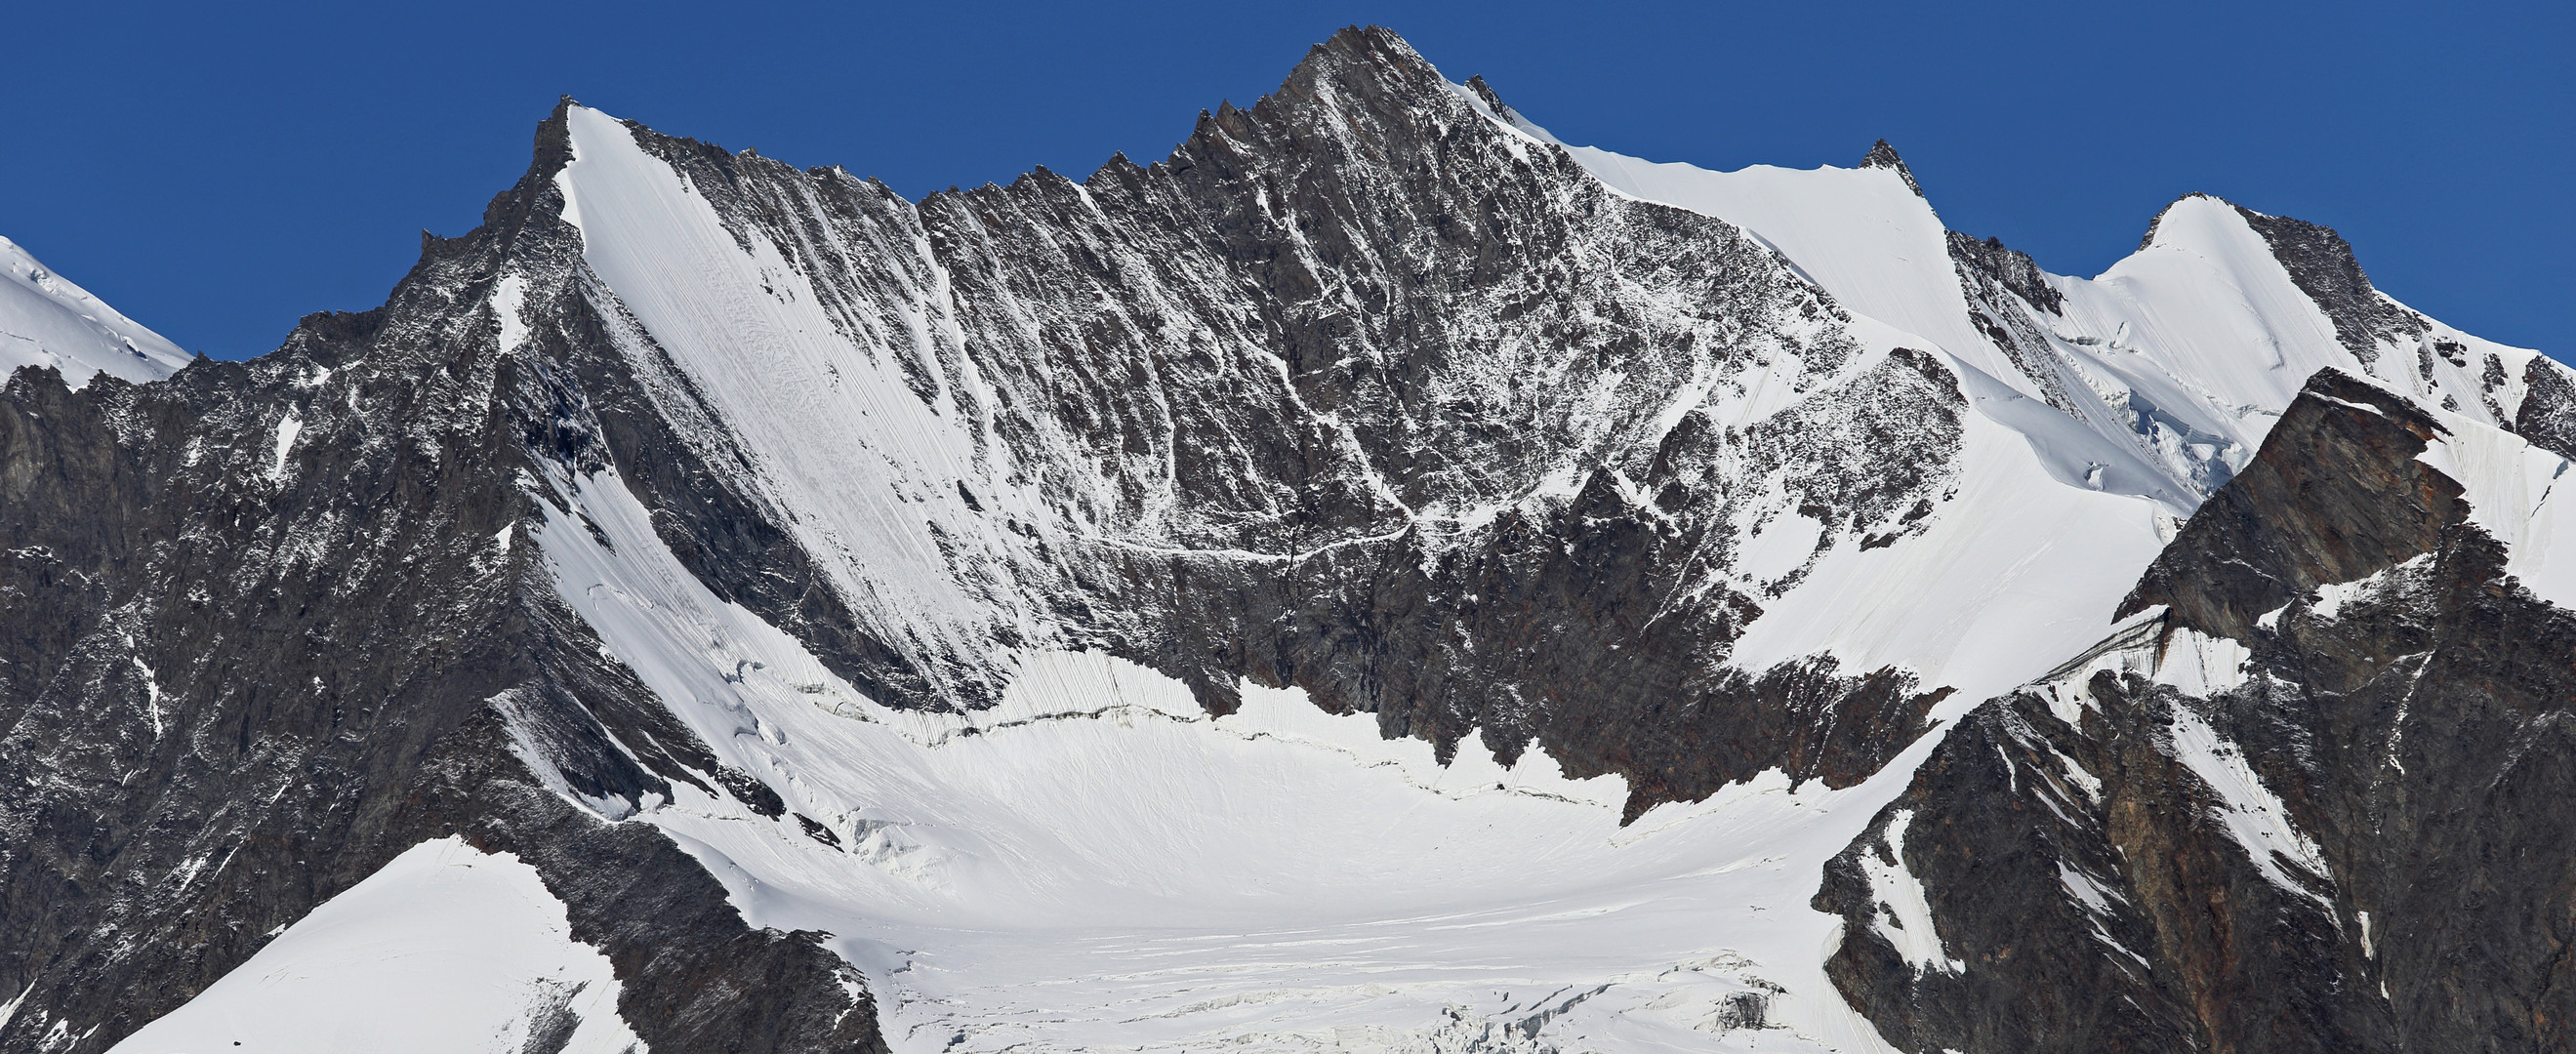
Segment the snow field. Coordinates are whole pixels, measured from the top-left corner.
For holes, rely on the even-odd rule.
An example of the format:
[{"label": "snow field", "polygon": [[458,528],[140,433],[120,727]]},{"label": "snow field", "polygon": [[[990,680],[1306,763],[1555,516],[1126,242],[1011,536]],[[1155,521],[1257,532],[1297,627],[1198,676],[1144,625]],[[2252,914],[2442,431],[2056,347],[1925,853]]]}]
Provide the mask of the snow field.
[{"label": "snow field", "polygon": [[464,1054],[513,1054],[529,1047],[531,1035],[570,1032],[563,1054],[641,1054],[643,1048],[615,1011],[619,986],[604,954],[571,938],[565,907],[544,886],[535,869],[510,854],[486,854],[451,836],[414,846],[357,885],[324,903],[198,996],[115,1045],[115,1054]]},{"label": "snow field", "polygon": [[[707,862],[756,924],[829,930],[879,994],[890,1033],[902,1047],[1180,1047],[1222,1039],[1277,1049],[1525,1043],[1533,1014],[1545,1038],[1687,1048],[1793,1037],[1722,1028],[1732,996],[1760,991],[1795,1036],[1848,1050],[1876,1048],[1820,974],[1840,924],[1804,908],[1819,868],[1908,777],[1933,736],[1867,784],[1838,794],[1763,780],[1617,828],[1617,781],[1566,782],[1543,756],[1504,771],[1471,745],[1445,770],[1420,741],[1380,741],[1371,718],[1323,715],[1297,696],[1248,686],[1242,713],[1211,720],[1169,679],[1101,656],[1028,651],[998,709],[967,716],[888,712],[841,683],[781,632],[710,596],[671,560],[614,474],[554,484],[615,540],[614,555],[558,521],[538,534],[569,604],[719,751],[838,838],[841,848],[683,787],[676,802],[591,803],[662,827]],[[1895,664],[1957,691],[1941,710],[1945,720],[2101,639],[2114,604],[2201,495],[2175,465],[2242,462],[2299,382],[2247,356],[2285,344],[2310,355],[2321,320],[2234,211],[2185,201],[2152,246],[2182,278],[2136,277],[2048,325],[2060,387],[2095,398],[2070,415],[1973,327],[1937,215],[1890,170],[1706,172],[1580,155],[1612,187],[1747,226],[1853,309],[1866,365],[1898,345],[1940,349],[1972,405],[1958,491],[1925,534],[1875,551],[1839,544],[1751,627],[1734,660],[1749,669],[1827,652],[1857,671]],[[973,539],[989,522],[946,496],[956,479],[1045,523],[975,458],[998,449],[955,400],[934,411],[868,349],[849,344],[771,245],[739,246],[711,207],[604,114],[572,111],[576,161],[561,179],[593,268],[651,343],[665,349],[755,458],[766,491],[812,552],[853,554],[841,585],[899,639],[970,640],[990,598],[964,594],[915,523]],[[2260,302],[2222,329],[2156,329],[2157,304]],[[1780,521],[1750,563],[1785,572],[1815,540]],[[938,289],[922,288],[912,339],[943,333]],[[1760,380],[1729,419],[1777,408]],[[896,516],[868,497],[889,491],[919,505]],[[2207,353],[2177,371],[2165,344]],[[2219,656],[2197,685],[2234,672]],[[2143,399],[2167,426],[2129,416]],[[1000,538],[989,567],[1012,563]]]},{"label": "snow field", "polygon": [[[1691,806],[1667,805],[1621,829],[1619,779],[1567,780],[1540,754],[1506,770],[1470,745],[1445,769],[1420,740],[1380,740],[1372,717],[1325,715],[1297,693],[1248,686],[1242,712],[1209,719],[1175,681],[1102,655],[1031,654],[1001,707],[969,716],[889,712],[835,679],[785,634],[707,593],[657,541],[644,511],[613,473],[561,487],[613,544],[603,549],[571,514],[553,513],[537,535],[566,600],[726,761],[767,781],[797,811],[832,829],[844,849],[683,786],[675,803],[626,803],[704,860],[755,925],[828,930],[833,948],[866,971],[898,1050],[964,1049],[1181,1049],[1223,1040],[1256,1049],[1429,1049],[1567,1004],[1538,1030],[1550,1043],[1583,1040],[1630,1049],[1881,1049],[1820,972],[1839,922],[1804,907],[1823,861],[1846,844],[1891,789],[1882,782],[1840,792],[1765,777]],[[1776,1029],[1725,1030],[1731,995],[1761,993]]]},{"label": "snow field", "polygon": [[53,366],[60,371],[66,384],[77,391],[101,371],[128,381],[146,382],[163,378],[187,365],[193,357],[165,338],[125,316],[75,284],[48,269],[19,244],[0,237],[0,381],[23,366]]},{"label": "snow field", "polygon": [[2564,608],[2576,609],[2576,508],[2561,499],[2557,487],[2570,470],[2568,461],[2517,436],[2463,415],[2435,412],[2447,428],[2418,458],[2463,485],[2471,521],[2508,546],[2507,572],[2542,599]]},{"label": "snow field", "polygon": [[1872,670],[1891,665],[1914,670],[1925,684],[1959,688],[1940,713],[1948,717],[2024,682],[2103,637],[2110,612],[2135,579],[2106,569],[2144,567],[2163,546],[2172,511],[2148,500],[2065,485],[2041,459],[2044,449],[1997,420],[1996,401],[2046,409],[1997,386],[1967,385],[1976,413],[1968,414],[1958,490],[1924,534],[1873,550],[1847,538],[1822,557],[1797,589],[1769,603],[1736,644],[1732,662],[1752,671],[1817,653],[1833,653],[1848,670]]},{"label": "snow field", "polygon": [[[556,178],[566,201],[564,218],[582,231],[586,262],[642,331],[621,333],[664,411],[675,422],[703,421],[696,395],[724,409],[723,422],[753,460],[750,482],[845,596],[879,639],[909,650],[915,667],[936,672],[948,656],[975,652],[997,622],[1012,622],[1009,592],[977,593],[961,584],[940,551],[942,543],[995,551],[987,569],[1007,576],[1010,563],[998,556],[1019,543],[993,519],[969,512],[957,481],[985,478],[978,451],[1003,447],[976,439],[977,421],[952,401],[936,412],[907,388],[890,347],[861,348],[842,335],[808,278],[764,238],[739,246],[709,202],[666,164],[642,151],[625,125],[595,110],[573,106],[566,116],[576,158]],[[928,341],[946,322],[937,289],[915,289],[910,331],[884,338]],[[1032,522],[1049,522],[1007,488],[983,486],[988,509]],[[943,391],[977,387],[979,379],[943,376]],[[903,254],[913,246],[865,246],[853,251]],[[495,311],[517,298],[506,286]]]},{"label": "snow field", "polygon": [[[784,633],[710,594],[663,548],[642,508],[615,473],[542,482],[565,505],[534,532],[567,605],[730,765],[759,777],[831,839],[683,785],[673,801],[581,801],[609,821],[654,823],[706,863],[754,925],[818,929],[867,976],[898,1050],[1189,1049],[1221,1041],[1254,1050],[1883,1049],[1822,976],[1842,923],[1805,907],[1819,871],[1908,780],[1937,733],[1860,786],[1837,792],[1769,776],[1618,826],[1621,780],[1568,780],[1540,750],[1506,770],[1471,742],[1444,768],[1425,742],[1380,739],[1373,716],[1324,714],[1298,693],[1246,684],[1241,712],[1211,719],[1176,681],[1106,656],[1034,648],[997,664],[1017,672],[997,707],[965,715],[888,711],[838,679]],[[1829,652],[1857,671],[1895,664],[1957,691],[1936,716],[1943,722],[2103,637],[2109,610],[2199,497],[2192,464],[2239,466],[2314,367],[2363,370],[2234,209],[2204,198],[2177,204],[2144,250],[2092,281],[2055,278],[2067,315],[2043,317],[2057,387],[2089,397],[2069,413],[1974,327],[1937,215],[1889,169],[1709,172],[1572,148],[1616,191],[1704,212],[1748,228],[1857,313],[1858,371],[1898,346],[1939,349],[1971,404],[1957,490],[1925,533],[1873,551],[1837,543],[1739,641],[1734,661],[1748,669]],[[1018,615],[1000,591],[963,587],[938,545],[965,539],[977,565],[1007,577],[1019,542],[991,527],[1004,512],[1042,525],[1053,513],[1007,485],[969,358],[935,355],[937,397],[917,396],[882,349],[854,343],[774,245],[737,242],[711,205],[605,114],[571,110],[575,160],[559,181],[626,344],[670,350],[666,413],[730,431],[753,460],[755,485],[886,639],[961,650]],[[2495,411],[2475,400],[2461,410],[2469,437],[2426,456],[2470,485],[2473,505],[2545,511],[2558,470],[2480,424]],[[2176,725],[2177,748],[2228,803],[2223,819],[2264,866],[2313,851],[2206,725]],[[457,879],[416,861],[430,843],[279,938],[276,962],[323,962],[343,903]],[[2157,662],[2130,648],[2098,656],[2203,695],[2241,679],[2242,648],[2192,638]],[[1870,876],[1918,968],[1952,970],[1912,876],[1873,858]],[[958,341],[936,266],[925,261],[891,340]],[[2519,526],[2495,514],[2527,580],[2558,591],[2554,518]],[[1745,555],[1756,576],[1803,566],[1818,536],[1784,517]],[[492,301],[505,348],[525,342],[524,283],[511,275]],[[260,1004],[218,986],[162,1030]],[[1791,399],[1755,379],[1724,417],[1763,417]],[[513,966],[586,961],[531,936]],[[451,1014],[499,1037],[521,1010]],[[2070,875],[2069,896],[2100,908],[2099,885]],[[577,990],[584,1006],[613,1005],[614,982]],[[528,740],[520,751],[541,775],[551,765]],[[280,423],[280,472],[295,426]],[[1533,146],[1555,140],[1521,120]]]}]

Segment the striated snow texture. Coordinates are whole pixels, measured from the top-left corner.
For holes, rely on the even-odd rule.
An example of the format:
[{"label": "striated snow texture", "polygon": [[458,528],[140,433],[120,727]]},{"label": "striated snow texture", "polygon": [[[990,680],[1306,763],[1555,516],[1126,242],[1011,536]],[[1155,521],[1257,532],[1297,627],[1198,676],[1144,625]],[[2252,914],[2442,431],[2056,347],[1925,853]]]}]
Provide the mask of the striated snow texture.
[{"label": "striated snow texture", "polygon": [[165,338],[130,319],[37,261],[23,246],[0,237],[0,376],[28,365],[58,369],[67,384],[77,389],[102,372],[131,382],[158,380],[187,365],[193,357]]},{"label": "striated snow texture", "polygon": [[[786,807],[776,816],[684,787],[638,814],[700,857],[756,925],[830,932],[829,946],[866,970],[894,1050],[1195,1049],[1216,1042],[1248,1049],[1539,1049],[1579,1042],[1632,1050],[1854,1049],[1871,1041],[1817,972],[1812,950],[1830,939],[1832,919],[1798,908],[1822,862],[1852,836],[1875,794],[1760,778],[1693,805],[1667,804],[1622,827],[1618,778],[1569,779],[1536,751],[1510,769],[1468,752],[1443,767],[1426,742],[1383,739],[1367,717],[1326,715],[1297,692],[1248,687],[1236,713],[1210,718],[1181,683],[1108,655],[1057,653],[1032,658],[997,708],[961,715],[889,710],[868,701],[774,629],[710,595],[661,548],[623,482],[594,476],[538,534],[568,604],[663,698],[733,767],[770,781]],[[1773,1030],[1738,1031],[1721,1012],[1747,992],[1767,1009]]]},{"label": "striated snow texture", "polygon": [[[2088,280],[1950,230],[1886,143],[1852,169],[1706,171],[1565,145],[1474,80],[1452,84],[1390,32],[1352,29],[1317,47],[1272,97],[1207,114],[1168,159],[906,200],[876,182],[671,137],[568,101],[539,130],[536,163],[471,236],[435,240],[384,310],[309,319],[284,352],[213,376],[74,395],[24,372],[9,386],[0,455],[77,441],[128,455],[208,506],[183,525],[121,490],[111,528],[13,540],[31,589],[0,613],[89,612],[75,644],[32,635],[0,683],[48,684],[0,753],[46,795],[0,809],[14,889],[67,891],[22,912],[58,920],[0,980],[42,994],[0,1036],[87,1054],[184,995],[81,996],[88,977],[223,976],[129,1041],[137,1051],[288,1024],[285,1000],[403,989],[454,993],[442,1049],[664,1049],[1553,1051],[2180,1049],[2344,1005],[2247,970],[2286,963],[2335,982],[2355,877],[2298,766],[2316,756],[2289,683],[2431,665],[2406,616],[2490,601],[2543,624],[2576,590],[2553,490],[2576,440],[2576,384],[2549,359],[2456,333],[2375,291],[2332,231],[2193,194],[2166,209],[2135,254]],[[302,885],[303,829],[239,802],[296,793],[334,824]],[[2208,937],[2155,912],[2186,902],[2234,904],[2248,924]],[[313,650],[287,681],[227,658],[280,640]],[[104,713],[125,723],[94,753],[52,747]],[[294,920],[271,940],[192,921]],[[163,961],[136,934],[188,935]]]},{"label": "striated snow texture", "polygon": [[154,1022],[113,1047],[122,1054],[194,1054],[237,1049],[292,1054],[512,1054],[539,1050],[565,1054],[644,1054],[644,1049],[616,1014],[618,983],[605,956],[571,938],[563,904],[550,894],[533,868],[508,854],[486,854],[452,837],[419,844],[279,934],[255,956],[176,1012]]}]

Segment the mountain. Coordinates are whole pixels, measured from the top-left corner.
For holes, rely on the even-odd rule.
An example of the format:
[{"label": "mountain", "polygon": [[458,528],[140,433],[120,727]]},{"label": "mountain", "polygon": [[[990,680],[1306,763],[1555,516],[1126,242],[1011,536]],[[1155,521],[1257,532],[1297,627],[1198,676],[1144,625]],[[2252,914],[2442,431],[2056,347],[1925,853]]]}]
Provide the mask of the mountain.
[{"label": "mountain", "polygon": [[16,243],[0,237],[0,309],[0,370],[13,371],[26,366],[49,366],[61,372],[72,387],[80,387],[101,371],[131,382],[159,380],[186,366],[193,357],[155,332],[132,321],[43,265]]},{"label": "mountain", "polygon": [[1349,29],[1314,49],[1272,96],[1208,113],[1169,158],[906,200],[877,182],[668,136],[566,100],[538,129],[531,168],[463,237],[433,238],[382,308],[307,317],[278,352],[140,383],[31,365],[0,387],[0,831],[0,1049],[875,1050],[1027,1049],[1790,1050],[2450,1046],[2477,1034],[2555,1043],[2554,930],[2478,944],[2507,920],[2570,917],[2549,861],[2569,847],[2545,807],[2565,697],[2551,487],[2576,435],[2576,387],[2551,359],[2466,336],[2380,294],[2333,231],[2192,194],[2157,216],[2138,252],[2090,280],[1946,229],[1887,143],[1853,169],[1705,171],[1564,145],[1476,79],[1454,84],[1387,30]]}]

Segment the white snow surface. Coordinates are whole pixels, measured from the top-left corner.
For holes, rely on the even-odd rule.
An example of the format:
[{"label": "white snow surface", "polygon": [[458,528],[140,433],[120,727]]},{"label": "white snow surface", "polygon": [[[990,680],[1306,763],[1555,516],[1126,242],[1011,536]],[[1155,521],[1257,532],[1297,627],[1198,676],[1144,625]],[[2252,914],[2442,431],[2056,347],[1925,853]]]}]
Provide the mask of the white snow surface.
[{"label": "white snow surface", "polygon": [[1997,386],[1969,386],[1977,413],[1968,415],[1958,494],[1924,535],[1872,550],[1846,540],[1821,559],[1798,588],[1769,603],[1736,644],[1733,662],[1751,670],[1825,651],[1839,657],[1848,669],[1910,668],[1926,683],[1960,689],[1940,713],[1950,715],[2018,685],[2103,637],[2112,607],[2167,540],[2171,511],[2157,502],[2073,486],[2055,478],[2042,446],[1997,419],[2017,412],[2046,412],[2045,406]]},{"label": "white snow surface", "polygon": [[2307,878],[2293,877],[2285,865],[2297,867],[2302,874],[2322,880],[2332,875],[2316,842],[2293,824],[2286,804],[2266,787],[2238,747],[2186,706],[2175,706],[2170,735],[2176,757],[2220,798],[2213,814],[2266,877],[2280,888],[2324,903],[2328,901]]},{"label": "white snow surface", "polygon": [[571,1015],[577,1020],[565,1054],[642,1054],[644,1049],[615,1011],[619,987],[606,956],[571,937],[564,905],[545,888],[535,869],[510,854],[486,854],[453,837],[415,845],[360,883],[321,905],[193,999],[117,1043],[114,1054],[210,1054],[245,1051],[315,1054],[448,1054],[520,1052],[535,1028]]},{"label": "white snow surface", "polygon": [[1646,162],[1592,147],[1568,147],[1575,158],[1604,183],[1625,193],[1727,220],[1756,234],[1851,310],[1916,335],[1999,376],[2011,376],[2008,365],[1985,361],[1987,343],[1970,324],[1967,301],[1950,261],[1945,227],[1926,200],[1909,188],[1895,169],[1822,167],[1811,171],[1759,165],[1732,172],[1713,172],[1686,164]]},{"label": "white snow surface", "polygon": [[[838,331],[808,277],[764,238],[741,248],[708,201],[667,164],[641,150],[624,124],[595,110],[573,106],[567,117],[576,159],[557,176],[567,219],[582,232],[585,262],[644,332],[633,333],[611,318],[612,329],[630,346],[659,345],[679,375],[660,374],[661,355],[634,355],[664,411],[685,424],[699,419],[698,396],[715,405],[756,468],[751,480],[804,550],[812,555],[877,639],[907,650],[915,668],[937,671],[941,655],[979,652],[999,624],[1026,638],[1044,634],[1016,612],[1011,588],[972,589],[952,572],[942,545],[967,553],[1006,551],[1023,543],[1000,522],[1051,523],[1052,516],[1000,480],[1010,467],[986,464],[978,449],[1008,450],[988,437],[992,426],[949,402],[936,411],[909,391],[888,349],[859,346]],[[944,282],[914,291],[902,323],[917,332],[953,327]],[[973,478],[991,516],[971,512],[957,487]],[[925,239],[914,244],[853,247],[855,251],[930,255]],[[943,392],[983,386],[970,375],[940,377]],[[496,312],[515,316],[517,293],[505,285],[496,298]],[[1012,562],[996,558],[987,565],[995,575],[1009,574]]]},{"label": "white snow surface", "polygon": [[290,408],[280,419],[275,427],[272,439],[272,463],[265,476],[273,484],[283,485],[291,475],[289,461],[295,443],[300,434],[303,424],[300,416]]},{"label": "white snow surface", "polygon": [[1905,833],[1914,815],[1912,809],[1893,812],[1887,831],[1887,860],[1874,852],[1863,853],[1859,861],[1879,905],[1872,927],[1916,970],[1937,970],[1953,974],[1963,973],[1967,964],[1949,955],[1938,936],[1924,887],[1903,863]]},{"label": "white snow surface", "polygon": [[2563,501],[2557,485],[2568,480],[2568,461],[2515,435],[2459,415],[2435,412],[2448,428],[2418,458],[2462,484],[2473,521],[2508,546],[2507,571],[2545,602],[2576,610],[2576,504],[2576,496]]},{"label": "white snow surface", "polygon": [[[1502,1027],[1565,1006],[1539,1033],[1548,1043],[1626,1050],[1884,1050],[1835,994],[1820,969],[1840,922],[1805,907],[1822,862],[1850,840],[1911,766],[1839,793],[1770,775],[1693,805],[1665,805],[1622,829],[1619,779],[1567,780],[1541,753],[1508,770],[1470,749],[1444,769],[1420,740],[1381,740],[1371,717],[1326,715],[1297,693],[1247,685],[1242,712],[1210,719],[1176,681],[1103,655],[1034,654],[1000,707],[966,716],[885,710],[833,676],[786,634],[707,592],[655,538],[645,511],[613,472],[553,486],[612,543],[601,547],[573,512],[552,512],[537,536],[567,603],[728,762],[767,781],[793,809],[832,830],[846,850],[682,785],[676,802],[620,803],[704,860],[755,925],[828,930],[833,948],[865,971],[898,1051],[1034,1049],[1192,1049],[1221,1042],[1251,1050],[1420,1049],[1475,1040],[1514,1050]],[[1727,996],[1762,991],[1784,1029],[1723,1031]]]},{"label": "white snow surface", "polygon": [[[1044,526],[1057,513],[1019,489],[977,398],[916,398],[884,351],[845,337],[775,245],[737,242],[707,200],[603,113],[571,109],[574,161],[558,179],[617,340],[668,354],[635,356],[676,421],[712,413],[752,460],[753,485],[881,639],[938,653],[977,648],[1003,626],[1028,642],[1001,706],[965,716],[890,711],[840,681],[786,634],[711,594],[671,556],[616,473],[535,482],[552,510],[535,535],[564,599],[726,762],[763,780],[840,845],[683,785],[674,801],[580,801],[613,821],[654,823],[708,865],[754,925],[818,930],[867,976],[896,1050],[1244,1049],[1885,1049],[1823,978],[1842,923],[1806,907],[1820,871],[1908,781],[1936,734],[1856,788],[1791,790],[1776,773],[1620,827],[1618,780],[1570,781],[1539,751],[1508,771],[1472,747],[1444,768],[1418,740],[1381,741],[1372,717],[1326,715],[1297,694],[1245,684],[1242,712],[1210,719],[1178,683],[1115,659],[1053,650],[1020,601],[1007,517]],[[1873,550],[1842,541],[1752,623],[1733,660],[1748,669],[1826,652],[1861,671],[1895,664],[1956,692],[1934,716],[1943,722],[2116,632],[2107,615],[2208,487],[2242,465],[2309,373],[2331,364],[2434,402],[2453,391],[2480,438],[2427,456],[2474,476],[2472,503],[2546,510],[2553,473],[2484,424],[2522,397],[2510,384],[2491,409],[2461,369],[2414,377],[2415,348],[2382,347],[2374,368],[2351,354],[2234,208],[2204,197],[2177,203],[2141,251],[2095,279],[2046,278],[2067,300],[2063,317],[2016,303],[2047,347],[2036,367],[1980,333],[1932,208],[1890,169],[1712,172],[1576,148],[1576,157],[1616,190],[1743,225],[1854,312],[1860,368],[1901,346],[1938,351],[1971,404],[1957,490],[1925,532]],[[2301,865],[2304,846],[2256,781],[2233,780],[2224,745],[2175,730],[2231,807],[2230,830]],[[2167,653],[2113,648],[2093,658],[2203,694],[2237,683],[2245,655],[2230,642],[2183,636]],[[959,341],[938,265],[919,244],[861,247],[920,258],[898,325],[920,340]],[[1918,966],[1961,970],[1911,917],[1902,869],[1873,876]],[[2552,529],[2509,537],[2533,580],[2557,586]],[[1729,997],[1766,996],[1774,1030],[1729,1029]],[[968,358],[934,363],[940,393],[985,393]],[[1780,519],[1778,551],[1750,550],[1754,571],[1788,568],[1802,534]],[[520,286],[504,284],[492,303],[507,345],[520,342]],[[2433,326],[2442,335],[2519,373],[2531,356]],[[992,577],[963,582],[942,547],[975,554]],[[1517,115],[1493,114],[1539,150],[1560,144]],[[971,479],[983,512],[956,493]]]},{"label": "white snow surface", "polygon": [[159,380],[187,365],[193,358],[172,342],[128,318],[77,285],[48,269],[23,247],[0,236],[0,380],[23,366],[54,366],[72,389],[82,388],[100,371],[135,383]]},{"label": "white snow surface", "polygon": [[[1788,169],[1762,165],[1723,173],[1675,163],[1652,163],[1591,147],[1567,147],[1578,162],[1618,191],[1736,222],[1772,246],[1847,307],[1931,344],[2016,393],[2039,400],[2053,385],[2072,402],[2028,416],[2057,418],[2042,428],[2015,422],[2037,442],[2054,439],[2056,460],[2080,477],[2097,464],[2133,478],[2105,489],[2154,497],[2188,512],[2212,487],[2193,468],[2223,463],[2218,480],[2244,464],[2305,381],[2324,366],[2372,377],[2431,408],[2452,399],[2454,411],[2489,425],[2519,409],[2523,370],[2539,353],[2480,339],[2429,319],[2421,345],[2383,341],[2367,364],[2339,343],[2332,321],[2292,280],[2264,240],[2229,203],[2206,195],[2181,198],[2159,218],[2146,245],[2093,279],[2045,275],[2064,300],[2061,316],[2013,298],[2011,306],[2046,344],[2047,361],[2021,364],[1976,327],[1938,215],[1892,168]],[[2077,455],[2064,441],[2076,432],[2091,432],[2119,456]],[[2488,406],[2480,377],[2491,354],[2507,379]],[[2461,346],[2463,363],[2423,352],[2439,341]]]},{"label": "white snow surface", "polygon": [[[1757,235],[1853,311],[1902,332],[1879,338],[1946,351],[1982,417],[2026,442],[2030,456],[2015,456],[1992,427],[1972,431],[1963,492],[1928,534],[1885,550],[1832,552],[1799,590],[1770,605],[1738,646],[1736,664],[1749,668],[1824,649],[1861,669],[1894,663],[1959,689],[1968,705],[2005,689],[2105,634],[2109,610],[2211,486],[2245,464],[2310,375],[2327,367],[2372,379],[2444,418],[2456,437],[2425,457],[2468,484],[2479,522],[2512,546],[2512,572],[2552,603],[2576,604],[2576,547],[2553,502],[2561,461],[2495,426],[2521,406],[2524,371],[2540,353],[2489,342],[2429,319],[2421,345],[2383,340],[2368,363],[2343,346],[2325,312],[2296,285],[2263,238],[2230,203],[2200,194],[2180,199],[2159,217],[2146,244],[2093,279],[2044,275],[2064,300],[2062,316],[2011,298],[2049,347],[2042,371],[2074,401],[2073,412],[2045,401],[2046,385],[1975,326],[1937,214],[1892,168],[1750,168],[1723,173],[1569,145],[1573,157],[1615,190],[1732,221]],[[2072,487],[2150,501],[2086,500],[2038,482],[2039,474]],[[1546,143],[1557,138],[1508,112],[1497,118]],[[2479,377],[2491,358],[2506,380],[2489,391]],[[2452,343],[2465,365],[2430,348]],[[2231,674],[2212,669],[2211,690]]]}]

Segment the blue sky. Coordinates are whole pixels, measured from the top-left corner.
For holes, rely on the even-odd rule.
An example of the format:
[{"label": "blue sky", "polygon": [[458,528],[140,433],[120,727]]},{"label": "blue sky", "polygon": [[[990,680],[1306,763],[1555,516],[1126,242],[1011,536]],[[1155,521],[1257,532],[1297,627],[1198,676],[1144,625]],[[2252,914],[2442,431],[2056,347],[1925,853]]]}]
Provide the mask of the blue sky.
[{"label": "blue sky", "polygon": [[1709,167],[1851,165],[1882,135],[1899,147],[1950,226],[2030,251],[2050,271],[2091,275],[2131,250],[2157,208],[2192,189],[2338,228],[2381,289],[2470,332],[2571,357],[2563,316],[2575,301],[2576,19],[2567,4],[1849,4],[1766,3],[776,4],[44,4],[11,14],[10,72],[0,106],[0,233],[185,347],[231,358],[270,351],[303,312],[376,306],[416,256],[419,229],[459,235],[526,167],[532,129],[561,93],[662,129],[807,165],[842,164],[912,194],[1007,179],[1036,164],[1080,175],[1120,149],[1143,160],[1163,156],[1204,108],[1270,91],[1312,43],[1353,22],[1391,25],[1455,80],[1480,72],[1514,105],[1568,141]]}]

